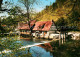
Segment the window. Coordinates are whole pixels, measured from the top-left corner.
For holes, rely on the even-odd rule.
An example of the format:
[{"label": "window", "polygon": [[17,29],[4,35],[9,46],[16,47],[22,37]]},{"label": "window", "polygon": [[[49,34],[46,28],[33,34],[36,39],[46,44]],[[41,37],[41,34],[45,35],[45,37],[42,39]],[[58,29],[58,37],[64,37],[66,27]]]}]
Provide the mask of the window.
[{"label": "window", "polygon": [[39,26],[40,29],[43,29],[45,25],[44,23],[42,26]]}]

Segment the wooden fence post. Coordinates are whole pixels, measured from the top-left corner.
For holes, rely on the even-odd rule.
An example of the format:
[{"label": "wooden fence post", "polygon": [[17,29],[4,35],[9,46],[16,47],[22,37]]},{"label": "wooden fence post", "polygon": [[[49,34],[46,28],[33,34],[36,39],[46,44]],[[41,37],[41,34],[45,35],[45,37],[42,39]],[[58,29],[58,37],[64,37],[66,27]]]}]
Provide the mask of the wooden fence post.
[{"label": "wooden fence post", "polygon": [[61,44],[61,30],[59,33],[59,47]]}]

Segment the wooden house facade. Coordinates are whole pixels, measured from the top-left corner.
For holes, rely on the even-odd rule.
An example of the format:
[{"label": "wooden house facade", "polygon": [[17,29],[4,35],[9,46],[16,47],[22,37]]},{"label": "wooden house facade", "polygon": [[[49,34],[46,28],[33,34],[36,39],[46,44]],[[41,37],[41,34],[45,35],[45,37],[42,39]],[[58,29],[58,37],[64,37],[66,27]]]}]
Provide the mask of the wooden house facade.
[{"label": "wooden house facade", "polygon": [[[35,31],[35,33],[33,33],[33,36],[38,36],[42,38],[51,38],[50,36],[51,34],[55,33],[56,30],[57,30],[55,24],[53,21],[39,21],[35,23],[35,25],[33,29],[33,31]],[[37,32],[37,33],[36,33]],[[53,37],[52,38],[53,38]]]},{"label": "wooden house facade", "polygon": [[30,27],[28,23],[20,23],[18,29],[20,30],[20,34],[30,34],[31,30],[33,31],[32,34],[33,36],[43,38],[48,38],[46,39],[50,38],[54,38],[52,37],[56,34],[54,34],[56,31],[57,30],[55,25],[54,21],[38,21],[36,22],[35,20],[31,20],[33,21],[30,21]]},{"label": "wooden house facade", "polygon": [[30,34],[31,30],[32,30],[34,25],[36,21],[37,20],[32,20],[30,21],[30,25],[27,23],[20,23],[18,27],[18,28],[20,32],[20,34]]}]

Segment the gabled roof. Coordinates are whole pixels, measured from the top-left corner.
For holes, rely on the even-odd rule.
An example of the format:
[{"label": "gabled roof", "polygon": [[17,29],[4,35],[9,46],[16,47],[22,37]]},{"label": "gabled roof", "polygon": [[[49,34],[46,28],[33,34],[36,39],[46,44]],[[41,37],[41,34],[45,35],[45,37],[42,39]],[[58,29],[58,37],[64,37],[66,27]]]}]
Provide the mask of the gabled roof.
[{"label": "gabled roof", "polygon": [[31,27],[35,24],[36,20],[31,20],[30,23],[30,27]]},{"label": "gabled roof", "polygon": [[30,23],[30,27],[29,26],[28,23],[21,23],[19,24],[19,28],[17,29],[24,29],[29,30],[31,29],[29,28],[31,27],[35,24],[36,20],[31,20]]},{"label": "gabled roof", "polygon": [[42,31],[49,31],[51,27],[52,23],[52,21],[39,21],[35,23],[35,26],[33,30]]},{"label": "gabled roof", "polygon": [[52,21],[47,21],[45,24],[44,29],[43,27],[42,31],[49,31],[51,27],[52,23]]},{"label": "gabled roof", "polygon": [[17,29],[28,29],[29,30],[30,29],[28,24],[21,24],[21,26]]},{"label": "gabled roof", "polygon": [[46,21],[39,21],[35,23],[35,28],[34,26],[33,30],[42,30],[40,27],[46,23]]}]

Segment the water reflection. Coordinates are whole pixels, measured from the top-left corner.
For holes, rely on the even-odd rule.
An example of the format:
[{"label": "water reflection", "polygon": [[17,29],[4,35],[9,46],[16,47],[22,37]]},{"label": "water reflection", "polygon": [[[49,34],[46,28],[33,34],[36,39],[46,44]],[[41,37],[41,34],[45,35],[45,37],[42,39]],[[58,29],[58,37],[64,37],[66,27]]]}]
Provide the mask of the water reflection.
[{"label": "water reflection", "polygon": [[49,40],[44,40],[38,39],[28,40],[30,41],[22,39],[15,42],[21,43],[23,46],[30,45],[35,45],[36,44],[49,42]]},{"label": "water reflection", "polygon": [[59,39],[59,46],[65,43],[66,41],[66,39]]},{"label": "water reflection", "polygon": [[36,46],[30,48],[30,53],[32,53],[32,56],[35,57],[53,57],[53,55],[49,54],[51,53],[47,51],[43,48]]},{"label": "water reflection", "polygon": [[48,51],[47,51],[43,48],[37,46],[33,46],[35,47],[31,47],[24,50],[26,51],[22,51],[16,54],[17,57],[18,55],[21,56],[24,54],[26,54],[30,53],[32,57],[53,57],[53,55]]}]

